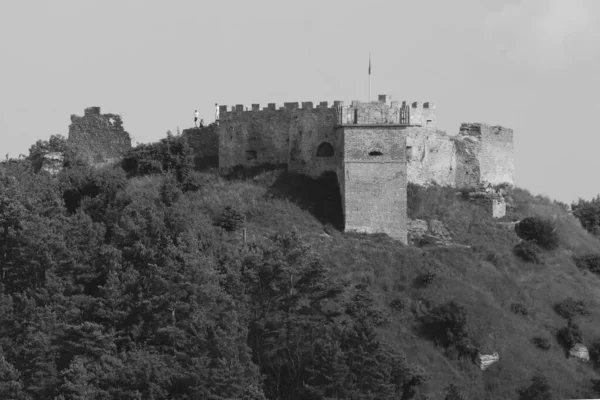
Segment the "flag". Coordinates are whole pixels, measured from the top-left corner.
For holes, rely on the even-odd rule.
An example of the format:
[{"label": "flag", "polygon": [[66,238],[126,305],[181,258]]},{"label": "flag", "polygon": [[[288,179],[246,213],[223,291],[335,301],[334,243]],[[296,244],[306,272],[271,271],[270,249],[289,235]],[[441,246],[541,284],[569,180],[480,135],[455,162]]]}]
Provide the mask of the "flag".
[{"label": "flag", "polygon": [[371,75],[371,61],[370,52],[369,54],[369,63],[368,74]]}]

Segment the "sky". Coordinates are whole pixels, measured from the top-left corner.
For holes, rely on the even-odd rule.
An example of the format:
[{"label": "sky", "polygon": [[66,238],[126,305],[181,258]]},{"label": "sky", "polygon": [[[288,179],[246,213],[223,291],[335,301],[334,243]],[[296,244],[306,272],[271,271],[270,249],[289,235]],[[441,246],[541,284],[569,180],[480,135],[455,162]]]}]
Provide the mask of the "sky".
[{"label": "sky", "polygon": [[156,141],[170,131],[192,127],[195,108],[207,123],[214,121],[214,104],[234,104],[368,100],[368,56],[372,62],[371,95],[390,94],[393,99],[436,103],[438,128],[454,136],[463,122],[482,122],[514,129],[515,185],[569,203],[579,198],[589,199],[600,193],[600,123],[600,0],[429,0],[425,1],[383,0],[301,0],[230,0],[226,1],[186,0],[159,1],[153,0],[1,0],[0,9],[0,155],[12,157],[28,153],[29,146],[56,133],[67,137],[71,114],[82,115],[85,107],[100,106],[103,113],[120,114],[134,144]]}]

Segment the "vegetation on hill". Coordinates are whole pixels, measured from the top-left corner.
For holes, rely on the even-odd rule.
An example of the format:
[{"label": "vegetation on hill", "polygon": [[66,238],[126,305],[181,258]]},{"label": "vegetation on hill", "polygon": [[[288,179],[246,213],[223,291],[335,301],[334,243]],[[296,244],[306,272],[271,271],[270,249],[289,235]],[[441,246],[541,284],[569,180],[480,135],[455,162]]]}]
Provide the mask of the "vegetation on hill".
[{"label": "vegetation on hill", "polygon": [[[0,167],[0,398],[15,399],[416,399],[517,399],[597,397],[600,344],[599,278],[600,243],[561,205],[518,188],[507,188],[508,215],[499,221],[451,188],[408,186],[409,217],[440,220],[449,230],[456,246],[405,246],[384,235],[340,233],[341,208],[334,175],[315,180],[275,168],[238,172],[229,177],[194,170],[189,148],[179,135],[169,135],[159,142],[134,148],[118,166],[96,169],[73,163],[55,177],[34,168],[34,151],[30,160],[9,160]],[[591,364],[569,360],[566,353],[575,342],[590,347]],[[474,362],[478,354],[500,353],[500,360],[483,372]],[[515,249],[535,246],[536,260],[528,260]]]}]

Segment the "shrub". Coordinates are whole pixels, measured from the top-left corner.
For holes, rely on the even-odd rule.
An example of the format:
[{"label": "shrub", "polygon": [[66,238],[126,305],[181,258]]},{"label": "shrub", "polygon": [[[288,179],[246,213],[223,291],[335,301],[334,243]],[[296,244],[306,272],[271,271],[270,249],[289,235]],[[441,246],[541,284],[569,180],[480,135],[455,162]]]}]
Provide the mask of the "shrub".
[{"label": "shrub", "polygon": [[486,261],[491,263],[497,268],[501,268],[506,266],[507,262],[507,261],[504,255],[500,253],[494,251],[490,251],[485,254],[484,259]]},{"label": "shrub", "polygon": [[592,387],[593,391],[600,395],[600,379],[591,379]]},{"label": "shrub", "polygon": [[512,304],[511,304],[510,308],[512,312],[519,315],[526,316],[528,315],[528,311],[526,307],[523,304],[519,303],[514,303]]},{"label": "shrub", "polygon": [[187,176],[193,169],[194,165],[193,152],[187,143],[186,139],[180,135],[172,135],[169,130],[166,137],[157,142],[148,144],[141,144],[130,150],[125,154],[121,162],[121,166],[129,176],[140,176],[165,172],[170,172],[174,173],[179,183],[183,182]]},{"label": "shrub", "polygon": [[465,399],[460,388],[452,382],[451,384],[447,386],[445,390],[446,394],[445,395],[444,400],[463,400]]},{"label": "shrub", "polygon": [[464,307],[453,300],[448,302],[434,308],[424,319],[424,328],[428,335],[433,339],[436,344],[446,348],[453,346],[462,351],[466,349],[468,340],[467,325],[467,312]]},{"label": "shrub", "polygon": [[553,397],[549,383],[546,377],[540,374],[533,376],[533,377],[529,386],[521,388],[517,391],[519,395],[518,400],[551,400]]},{"label": "shrub", "polygon": [[564,318],[570,319],[578,315],[585,315],[590,314],[585,303],[583,300],[576,300],[570,297],[568,297],[559,303],[555,304],[554,308],[555,312]]},{"label": "shrub", "polygon": [[548,338],[540,337],[534,337],[532,340],[533,345],[538,348],[544,350],[549,350],[551,347],[551,343],[549,339]]},{"label": "shrub", "polygon": [[552,220],[535,217],[529,217],[524,219],[515,225],[515,230],[518,236],[525,241],[535,242],[539,246],[547,250],[551,250],[558,247],[558,235],[555,224]]},{"label": "shrub", "polygon": [[598,195],[590,201],[579,199],[577,203],[572,203],[571,208],[574,216],[579,219],[584,229],[593,234],[598,234],[600,231],[600,195]]},{"label": "shrub", "polygon": [[244,215],[231,207],[227,206],[223,211],[219,219],[216,224],[224,229],[229,232],[235,231],[244,227],[245,221]]},{"label": "shrub", "polygon": [[581,330],[577,324],[571,319],[569,319],[566,326],[560,329],[557,334],[559,342],[568,349],[570,349],[576,344],[582,342],[583,336]]},{"label": "shrub", "polygon": [[600,367],[600,340],[596,340],[589,348],[589,355],[591,360],[594,364],[596,367]]},{"label": "shrub", "polygon": [[581,269],[586,269],[595,274],[600,274],[600,254],[596,253],[590,253],[580,256],[576,256],[573,258],[575,262],[577,267]]},{"label": "shrub", "polygon": [[419,282],[421,286],[425,287],[431,285],[434,281],[438,279],[438,274],[434,271],[430,271],[423,274],[419,277]]},{"label": "shrub", "polygon": [[526,262],[536,263],[536,264],[541,262],[541,250],[539,246],[533,241],[522,241],[514,247],[513,251],[515,255],[521,259]]},{"label": "shrub", "polygon": [[389,307],[397,311],[401,311],[405,309],[405,305],[406,303],[403,299],[399,298],[396,298],[390,302]]}]

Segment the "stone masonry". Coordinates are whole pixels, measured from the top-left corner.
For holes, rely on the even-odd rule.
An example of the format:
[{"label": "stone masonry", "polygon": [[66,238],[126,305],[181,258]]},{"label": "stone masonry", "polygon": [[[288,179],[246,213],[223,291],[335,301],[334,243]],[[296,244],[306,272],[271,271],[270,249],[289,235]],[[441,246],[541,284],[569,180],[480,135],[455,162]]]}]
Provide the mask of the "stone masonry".
[{"label": "stone masonry", "polygon": [[100,107],[90,107],[85,109],[84,116],[71,115],[71,123],[69,127],[68,142],[68,146],[80,157],[90,165],[100,166],[119,161],[124,153],[131,148],[131,140],[129,134],[123,129],[123,125],[121,117],[115,114],[101,114]]},{"label": "stone masonry", "polygon": [[200,170],[212,167],[218,167],[218,133],[216,124],[212,124],[207,126],[185,129],[182,131],[182,135],[187,141],[188,145],[192,148],[194,155],[195,168]]},{"label": "stone masonry", "polygon": [[389,95],[380,95],[377,102],[352,101],[349,106],[340,101],[334,101],[331,107],[328,102],[322,102],[315,106],[312,102],[275,104],[262,107],[258,104],[219,107],[218,148],[219,170],[226,171],[237,166],[251,167],[263,164],[287,165],[288,170],[316,177],[326,172],[335,172],[338,178],[345,218],[345,229],[364,232],[383,232],[406,243],[406,183],[410,182],[424,185],[435,183],[445,186],[472,187],[484,180],[493,184],[506,183],[513,184],[514,167],[513,158],[513,130],[484,124],[462,124],[458,135],[450,136],[436,129],[436,108],[433,103],[405,102],[392,101]]}]

